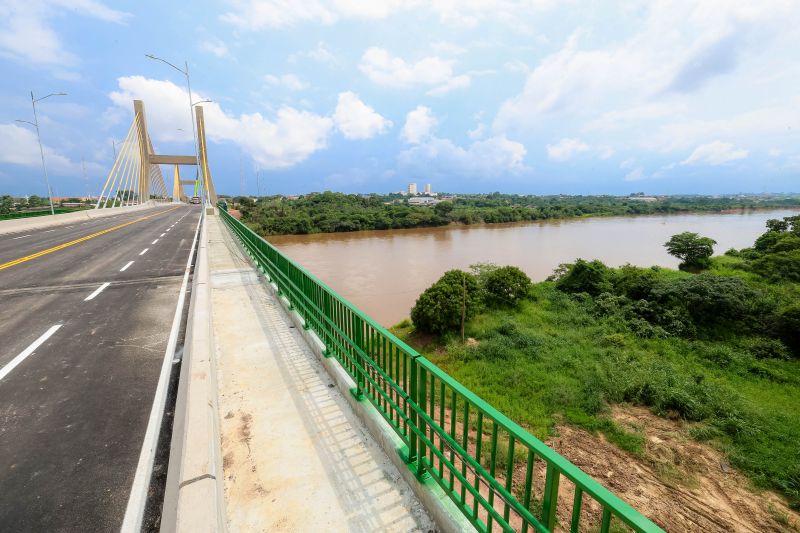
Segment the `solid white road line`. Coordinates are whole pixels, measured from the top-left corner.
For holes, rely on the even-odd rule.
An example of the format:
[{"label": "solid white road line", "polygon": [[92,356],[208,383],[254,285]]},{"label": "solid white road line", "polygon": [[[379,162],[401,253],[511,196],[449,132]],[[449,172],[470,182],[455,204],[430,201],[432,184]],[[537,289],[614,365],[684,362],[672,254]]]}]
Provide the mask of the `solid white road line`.
[{"label": "solid white road line", "polygon": [[140,256],[144,255],[149,249],[150,248],[146,248],[142,250],[139,255]]},{"label": "solid white road line", "polygon": [[123,272],[129,268],[134,262],[135,261],[129,261],[127,264],[120,269],[120,272]]},{"label": "solid white road line", "polygon": [[121,533],[137,533],[141,531],[144,512],[155,457],[157,442],[165,408],[168,384],[176,347],[181,319],[192,260],[197,243],[200,226],[203,216],[198,221],[179,294],[172,325],[163,361],[160,375],[142,447],[122,526]]},{"label": "solid white road line", "polygon": [[88,296],[83,300],[85,301],[89,301],[95,298],[101,292],[111,284],[107,282],[105,283],[104,283],[98,288]]},{"label": "solid white road line", "polygon": [[155,239],[151,244],[151,245],[155,245],[158,241],[160,239]]},{"label": "solid white road line", "polygon": [[62,326],[62,324],[58,324],[51,327],[35,341],[13,359],[0,370],[0,380],[1,380],[30,355]]},{"label": "solid white road line", "polygon": [[11,240],[14,240],[28,237],[32,236],[29,234],[27,235],[16,237],[15,237]]}]

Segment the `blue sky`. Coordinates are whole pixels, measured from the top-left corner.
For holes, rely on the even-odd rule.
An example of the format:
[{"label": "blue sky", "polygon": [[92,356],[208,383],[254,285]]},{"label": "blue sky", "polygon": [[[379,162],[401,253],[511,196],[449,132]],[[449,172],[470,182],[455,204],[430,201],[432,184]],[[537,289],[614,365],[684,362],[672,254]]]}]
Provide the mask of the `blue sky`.
[{"label": "blue sky", "polygon": [[48,163],[56,195],[98,193],[113,162],[112,140],[123,140],[132,119],[132,98],[144,99],[151,137],[159,153],[193,153],[184,77],[163,64],[144,58],[150,52],[179,65],[188,60],[195,99],[213,99],[205,108],[211,170],[220,193],[240,194],[242,173],[246,194],[260,192],[288,194],[327,189],[349,192],[398,191],[411,181],[433,184],[434,190],[461,192],[499,191],[540,194],[793,192],[800,192],[800,13],[796,2],[785,0],[736,1],[732,0],[591,2],[544,0],[233,0],[226,2],[102,2],[95,0],[3,0],[0,11],[0,193],[41,194],[45,192],[35,134],[14,119],[32,120],[29,93],[68,92],[37,104]]}]

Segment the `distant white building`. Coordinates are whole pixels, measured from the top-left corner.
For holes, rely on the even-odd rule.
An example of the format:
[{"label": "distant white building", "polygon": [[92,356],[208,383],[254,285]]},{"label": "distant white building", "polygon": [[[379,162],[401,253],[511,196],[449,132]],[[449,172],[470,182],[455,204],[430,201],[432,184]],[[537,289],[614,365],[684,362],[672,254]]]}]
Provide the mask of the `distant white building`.
[{"label": "distant white building", "polygon": [[433,197],[419,196],[415,196],[408,199],[408,205],[419,205],[421,206],[434,205],[440,201]]},{"label": "distant white building", "polygon": [[432,192],[432,188],[430,183],[424,185],[424,193],[428,195],[430,195]]},{"label": "distant white building", "polygon": [[408,194],[412,195],[416,195],[417,193],[417,184],[415,183],[409,183],[407,189]]}]

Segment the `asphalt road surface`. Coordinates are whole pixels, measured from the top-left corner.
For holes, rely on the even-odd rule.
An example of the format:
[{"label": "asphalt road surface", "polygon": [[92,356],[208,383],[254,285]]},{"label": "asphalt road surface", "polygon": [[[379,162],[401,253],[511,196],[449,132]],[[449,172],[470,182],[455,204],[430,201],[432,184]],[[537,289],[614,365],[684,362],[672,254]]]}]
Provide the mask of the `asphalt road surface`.
[{"label": "asphalt road surface", "polygon": [[118,531],[124,516],[162,364],[183,277],[201,211],[199,206],[167,206],[90,221],[0,236],[0,531]]}]

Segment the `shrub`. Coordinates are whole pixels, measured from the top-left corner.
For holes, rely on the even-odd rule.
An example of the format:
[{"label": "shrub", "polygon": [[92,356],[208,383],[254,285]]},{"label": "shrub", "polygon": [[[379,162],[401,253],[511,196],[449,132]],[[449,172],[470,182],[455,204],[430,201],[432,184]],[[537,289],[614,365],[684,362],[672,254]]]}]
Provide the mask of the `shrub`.
[{"label": "shrub", "polygon": [[779,334],[784,341],[794,352],[795,356],[800,356],[800,304],[794,304],[782,309],[777,313],[778,317],[778,326]]},{"label": "shrub", "polygon": [[610,292],[612,289],[610,269],[599,260],[595,260],[590,262],[579,258],[573,265],[562,265],[563,269],[556,282],[556,287],[563,292],[574,293],[579,293],[583,292],[596,296],[604,292]]},{"label": "shrub", "polygon": [[745,337],[737,343],[740,348],[748,352],[756,359],[790,359],[790,354],[783,342],[777,339],[766,337]]},{"label": "shrub", "polygon": [[767,278],[777,281],[782,281],[800,282],[800,249],[797,250],[776,252],[767,254],[752,261],[751,267],[753,271]]},{"label": "shrub", "polygon": [[436,282],[421,294],[411,311],[411,319],[416,329],[420,331],[441,334],[451,331],[456,331],[460,328],[463,310],[466,320],[472,317],[480,306],[480,298],[478,284],[475,277],[471,274],[455,269],[447,272]]},{"label": "shrub", "polygon": [[653,292],[654,297],[663,305],[672,308],[684,308],[696,325],[709,325],[727,322],[745,322],[752,316],[756,301],[760,295],[739,278],[729,277],[704,273],[699,275],[661,283]]},{"label": "shrub", "polygon": [[613,281],[616,292],[624,295],[634,300],[649,299],[653,288],[657,285],[658,281],[656,275],[656,271],[652,269],[645,269],[636,267],[629,265],[624,265],[618,269]]},{"label": "shrub", "polygon": [[498,268],[492,270],[486,274],[484,289],[486,293],[487,303],[497,306],[515,306],[528,295],[531,285],[531,281],[526,274],[516,267],[512,266],[507,266]]}]

